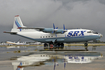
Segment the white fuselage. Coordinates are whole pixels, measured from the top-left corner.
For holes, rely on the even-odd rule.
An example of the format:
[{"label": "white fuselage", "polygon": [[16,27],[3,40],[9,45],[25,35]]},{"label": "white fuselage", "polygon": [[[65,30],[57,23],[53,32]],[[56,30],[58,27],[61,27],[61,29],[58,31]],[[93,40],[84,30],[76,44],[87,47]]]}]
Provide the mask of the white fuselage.
[{"label": "white fuselage", "polygon": [[66,30],[68,31],[62,34],[63,33],[54,34],[56,33],[47,33],[40,31],[38,31],[34,29],[22,29],[22,31],[17,32],[17,35],[30,39],[41,42],[46,43],[44,42],[49,42],[57,40],[59,42],[64,42],[62,43],[66,42],[64,43],[75,42],[82,42],[86,41],[84,42],[88,41],[98,39],[103,36],[102,35],[102,34],[95,32],[91,30],[85,29],[76,29]]},{"label": "white fuselage", "polygon": [[79,42],[87,42],[87,41],[99,39],[101,36],[102,38],[102,35],[92,30],[84,29],[70,29],[68,30],[66,29],[64,24],[63,23],[63,27],[62,29],[58,29],[58,27],[55,27],[54,22],[53,24],[53,28],[47,28],[39,27],[29,28],[23,25],[22,21],[21,20],[19,15],[16,15],[14,18],[14,22],[13,27],[11,31],[12,32],[3,32],[6,33],[15,34],[16,36],[16,34],[23,37],[36,41],[44,43],[49,43],[57,41],[55,42],[60,43],[64,43]]}]

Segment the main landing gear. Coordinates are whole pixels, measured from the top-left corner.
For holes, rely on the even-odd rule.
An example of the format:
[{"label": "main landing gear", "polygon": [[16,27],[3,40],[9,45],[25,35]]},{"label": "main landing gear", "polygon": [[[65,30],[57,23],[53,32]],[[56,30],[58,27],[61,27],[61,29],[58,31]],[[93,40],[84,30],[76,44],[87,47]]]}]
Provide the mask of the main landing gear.
[{"label": "main landing gear", "polygon": [[54,48],[58,48],[59,50],[59,48],[63,49],[64,47],[64,43],[55,43],[54,46]]},{"label": "main landing gear", "polygon": [[49,45],[46,43],[44,43],[44,48],[50,47],[48,48],[53,49],[57,49],[55,48],[61,49],[59,48],[63,49],[64,47],[64,43],[60,43],[56,42],[52,43],[54,42],[50,42]]},{"label": "main landing gear", "polygon": [[64,47],[64,43],[60,43],[56,41],[58,40],[55,40],[54,44],[54,48],[58,48],[59,50],[59,48],[63,49]]},{"label": "main landing gear", "polygon": [[88,51],[88,42],[85,42],[84,45],[86,51]]}]

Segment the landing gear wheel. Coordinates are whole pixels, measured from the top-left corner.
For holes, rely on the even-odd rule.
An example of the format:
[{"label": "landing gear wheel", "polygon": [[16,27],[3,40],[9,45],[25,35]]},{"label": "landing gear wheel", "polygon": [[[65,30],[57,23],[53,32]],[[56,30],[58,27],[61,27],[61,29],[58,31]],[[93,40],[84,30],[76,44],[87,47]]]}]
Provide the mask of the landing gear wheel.
[{"label": "landing gear wheel", "polygon": [[88,47],[85,47],[85,50],[88,51]]},{"label": "landing gear wheel", "polygon": [[86,42],[85,41],[84,46],[86,51],[88,51],[88,43]]},{"label": "landing gear wheel", "polygon": [[64,43],[61,43],[61,49],[65,48],[64,47]]},{"label": "landing gear wheel", "polygon": [[56,43],[55,46],[58,50],[60,47],[60,43]]},{"label": "landing gear wheel", "polygon": [[53,50],[54,46],[53,44],[49,44],[51,50],[52,48]]},{"label": "landing gear wheel", "polygon": [[88,51],[88,43],[86,42],[85,44],[84,42],[85,50]]},{"label": "landing gear wheel", "polygon": [[88,45],[87,41],[85,44],[84,42],[84,46],[88,46]]},{"label": "landing gear wheel", "polygon": [[49,46],[48,45],[47,43],[44,43],[44,48]]},{"label": "landing gear wheel", "polygon": [[49,43],[50,50],[51,49],[55,48],[54,47],[54,45],[52,41]]}]

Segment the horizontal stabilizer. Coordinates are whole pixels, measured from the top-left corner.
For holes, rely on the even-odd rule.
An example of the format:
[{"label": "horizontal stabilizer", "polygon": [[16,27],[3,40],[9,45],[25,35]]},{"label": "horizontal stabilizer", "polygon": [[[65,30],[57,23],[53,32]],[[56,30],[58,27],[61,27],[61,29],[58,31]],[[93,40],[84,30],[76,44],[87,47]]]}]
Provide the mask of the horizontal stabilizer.
[{"label": "horizontal stabilizer", "polygon": [[16,32],[8,32],[4,31],[4,33],[16,34],[18,33]]}]

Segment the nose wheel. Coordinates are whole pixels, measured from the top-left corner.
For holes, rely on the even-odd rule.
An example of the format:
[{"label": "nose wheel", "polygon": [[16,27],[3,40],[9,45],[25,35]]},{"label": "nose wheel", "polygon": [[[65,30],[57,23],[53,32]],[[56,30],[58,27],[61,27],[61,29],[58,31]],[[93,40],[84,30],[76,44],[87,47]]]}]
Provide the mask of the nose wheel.
[{"label": "nose wheel", "polygon": [[87,41],[85,44],[84,42],[84,46],[88,46],[88,45]]},{"label": "nose wheel", "polygon": [[88,47],[85,47],[85,50],[88,51]]}]

